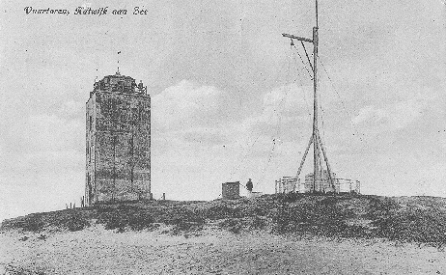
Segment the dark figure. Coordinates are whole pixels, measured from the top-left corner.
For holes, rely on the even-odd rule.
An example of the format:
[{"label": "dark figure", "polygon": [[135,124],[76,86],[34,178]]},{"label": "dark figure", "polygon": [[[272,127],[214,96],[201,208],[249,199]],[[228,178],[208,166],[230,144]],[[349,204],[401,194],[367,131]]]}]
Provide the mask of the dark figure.
[{"label": "dark figure", "polygon": [[250,177],[246,185],[246,187],[248,190],[248,191],[252,192],[253,186],[253,184]]},{"label": "dark figure", "polygon": [[142,94],[144,87],[144,83],[143,85],[142,81],[141,79],[139,85],[138,83],[138,88],[139,92],[141,92]]}]

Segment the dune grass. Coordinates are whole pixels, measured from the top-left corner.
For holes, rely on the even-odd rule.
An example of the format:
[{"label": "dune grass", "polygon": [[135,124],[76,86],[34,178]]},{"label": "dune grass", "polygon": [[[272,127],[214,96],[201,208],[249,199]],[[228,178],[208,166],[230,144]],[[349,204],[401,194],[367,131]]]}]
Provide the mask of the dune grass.
[{"label": "dune grass", "polygon": [[32,214],[4,221],[1,226],[1,230],[20,230],[24,232],[63,231],[77,231],[82,230],[94,224],[103,224],[106,229],[118,232],[148,230],[153,230],[163,224],[169,226],[172,234],[185,234],[198,233],[208,226],[212,226],[238,234],[243,231],[266,230],[274,234],[291,234],[299,236],[323,236],[331,238],[382,238],[393,241],[408,242],[433,245],[442,249],[446,244],[446,200],[441,198],[425,197],[404,197],[392,198],[375,196],[288,194],[284,195],[265,195],[254,200],[242,199],[229,201],[221,200],[206,202],[155,201],[123,202],[112,204],[99,204],[91,207]]}]

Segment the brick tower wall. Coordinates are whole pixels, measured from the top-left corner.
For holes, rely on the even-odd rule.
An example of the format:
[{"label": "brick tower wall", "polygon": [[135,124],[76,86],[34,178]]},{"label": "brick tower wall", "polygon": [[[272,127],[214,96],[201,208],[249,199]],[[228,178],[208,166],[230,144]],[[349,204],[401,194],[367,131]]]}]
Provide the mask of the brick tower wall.
[{"label": "brick tower wall", "polygon": [[118,76],[108,76],[96,85],[87,104],[87,132],[86,139],[87,143],[86,196],[87,204],[92,204],[98,202],[124,200],[136,200],[150,197],[151,188],[151,104],[149,95],[135,91],[133,78]]}]

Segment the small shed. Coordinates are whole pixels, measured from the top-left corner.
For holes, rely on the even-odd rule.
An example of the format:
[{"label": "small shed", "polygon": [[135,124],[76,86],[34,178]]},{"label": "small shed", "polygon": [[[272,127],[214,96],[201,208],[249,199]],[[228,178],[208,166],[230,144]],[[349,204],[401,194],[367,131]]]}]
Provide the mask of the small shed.
[{"label": "small shed", "polygon": [[228,182],[222,183],[222,198],[225,199],[236,199],[240,198],[240,182],[238,181],[236,182]]}]

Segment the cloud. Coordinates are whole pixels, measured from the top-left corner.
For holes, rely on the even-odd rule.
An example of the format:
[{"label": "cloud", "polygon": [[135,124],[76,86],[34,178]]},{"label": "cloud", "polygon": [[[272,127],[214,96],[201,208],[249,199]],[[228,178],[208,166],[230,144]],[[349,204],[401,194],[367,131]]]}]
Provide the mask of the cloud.
[{"label": "cloud", "polygon": [[230,138],[227,129],[209,128],[198,128],[190,131],[186,131],[183,136],[185,141],[190,142],[202,144],[224,144],[230,142]]},{"label": "cloud", "polygon": [[299,86],[295,83],[285,85],[274,89],[270,92],[266,93],[263,97],[263,107],[270,111],[273,110],[275,111],[280,109],[281,112],[285,112],[292,115],[299,115],[306,111],[305,108],[308,108],[308,103],[305,99],[307,94],[311,87],[303,87]]},{"label": "cloud", "polygon": [[219,118],[220,101],[222,100],[222,92],[215,87],[211,86],[200,86],[186,80],[183,80],[176,85],[168,88],[159,94],[153,97],[152,103],[154,126],[163,131],[168,131],[186,129],[192,127],[197,127],[201,126],[214,127]]},{"label": "cloud", "polygon": [[358,124],[363,123],[369,120],[373,120],[377,122],[379,122],[388,117],[388,113],[387,111],[383,109],[379,109],[373,106],[365,106],[360,110],[358,115],[352,119],[352,120],[354,124]]},{"label": "cloud", "polygon": [[307,100],[309,87],[300,87],[295,83],[276,88],[258,98],[261,103],[260,111],[251,113],[248,117],[242,117],[232,120],[228,120],[228,113],[232,102],[226,97],[224,92],[213,86],[200,86],[187,80],[183,80],[174,86],[168,88],[159,94],[153,97],[153,129],[162,133],[176,133],[186,140],[195,142],[215,140],[226,141],[230,136],[239,135],[244,135],[248,132],[254,132],[269,136],[274,132],[274,128],[279,122],[286,126],[293,124],[300,123],[308,118],[310,112]]},{"label": "cloud", "polygon": [[69,101],[65,101],[60,104],[55,105],[54,108],[56,112],[56,114],[62,118],[67,119],[71,119],[80,118],[84,116],[85,110],[85,104],[86,103],[78,101],[70,100]]},{"label": "cloud", "polygon": [[368,129],[373,129],[375,132],[390,131],[402,129],[414,122],[422,116],[428,105],[428,99],[419,95],[404,101],[402,101],[393,103],[381,108],[378,108],[373,105],[366,106],[359,110],[359,114],[352,119],[352,122],[357,125],[367,125]]},{"label": "cloud", "polygon": [[10,121],[1,134],[0,146],[2,150],[0,166],[0,202],[0,209],[5,210],[0,215],[0,219],[37,211],[45,211],[63,208],[65,203],[76,200],[83,194],[84,169],[85,153],[84,147],[85,137],[85,129],[82,118],[70,119],[66,117],[72,117],[72,112],[76,112],[75,108],[69,108],[71,102],[66,104],[61,102],[61,110],[58,115],[52,114],[36,114]]},{"label": "cloud", "polygon": [[83,152],[83,146],[85,130],[81,119],[66,119],[53,115],[33,115],[23,119],[19,119],[12,125],[9,128],[5,135],[6,142],[8,151],[12,151],[16,154],[22,154],[43,151],[57,151],[78,150]]},{"label": "cloud", "polygon": [[2,161],[0,167],[0,173],[6,184],[13,184],[18,175],[22,176],[21,184],[26,184],[38,175],[45,175],[49,174],[56,175],[74,171],[79,172],[83,170],[84,160],[84,146],[85,130],[80,120],[74,120],[64,119],[54,115],[35,115],[27,118],[17,120],[14,124],[9,127],[2,137],[3,148]]},{"label": "cloud", "polygon": [[274,136],[278,138],[280,136],[295,137],[298,132],[302,133],[302,129],[306,129],[311,115],[310,111],[309,102],[305,100],[309,97],[309,87],[301,87],[294,83],[278,87],[269,92],[265,93],[261,99],[262,103],[262,108],[261,112],[255,113],[245,119],[242,123],[243,127],[254,133],[269,137]]}]

